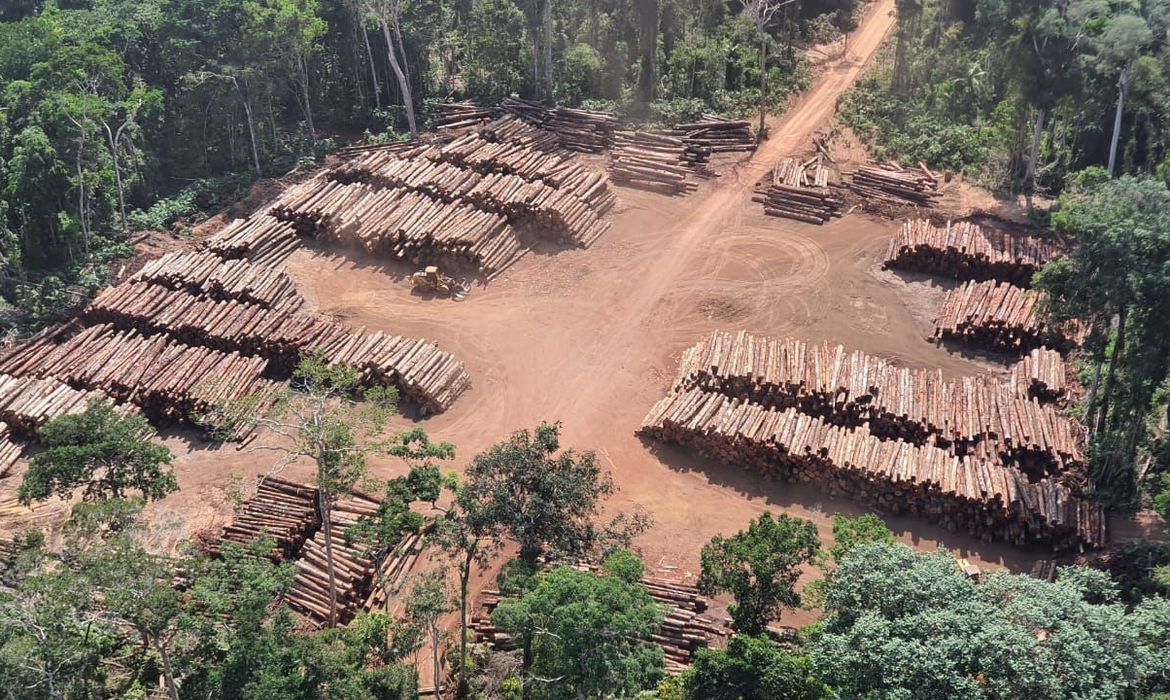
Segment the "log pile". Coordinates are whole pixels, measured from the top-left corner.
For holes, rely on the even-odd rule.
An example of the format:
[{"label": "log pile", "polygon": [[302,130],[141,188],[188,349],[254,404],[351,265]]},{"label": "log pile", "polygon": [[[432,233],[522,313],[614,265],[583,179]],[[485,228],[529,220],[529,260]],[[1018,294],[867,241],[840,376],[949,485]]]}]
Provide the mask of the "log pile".
[{"label": "log pile", "polygon": [[109,400],[109,396],[99,391],[79,390],[53,378],[19,377],[0,373],[0,420],[13,437],[28,439],[34,438],[39,427],[52,419],[65,415],[84,412],[91,399]]},{"label": "log pile", "polygon": [[1049,327],[1044,321],[1038,307],[1042,300],[1042,293],[1009,284],[987,281],[983,282],[969,282],[948,292],[934,324],[934,337],[939,340],[952,339],[977,347],[1000,351],[1026,352],[1046,344],[1065,350],[1082,342],[1087,331],[1082,324],[1072,322],[1059,329]]},{"label": "log pile", "polygon": [[988,229],[968,221],[949,222],[944,226],[936,226],[927,220],[905,221],[898,234],[891,238],[883,267],[950,276],[959,279],[981,281],[994,280],[1028,288],[1034,274],[1058,253],[1057,247],[1046,241],[1028,236],[1017,236],[1007,232]]},{"label": "log pile", "polygon": [[177,290],[186,290],[193,294],[203,294],[216,299],[249,303],[265,307],[296,311],[302,306],[303,300],[291,279],[283,270],[253,264],[243,259],[226,260],[208,252],[173,252],[149,262],[138,272],[128,279],[132,282],[143,281]]},{"label": "log pile", "polygon": [[[729,634],[727,627],[702,614],[707,610],[707,602],[694,586],[656,576],[645,576],[641,581],[650,597],[662,606],[664,618],[662,627],[645,640],[663,648],[667,672],[678,673],[691,666],[696,649],[713,645],[716,640]],[[490,616],[501,600],[499,592],[494,590],[484,590],[477,609],[472,614],[470,620],[476,643],[487,644],[494,649],[504,651],[516,648],[516,641],[492,624]],[[598,566],[581,567],[597,572]]]},{"label": "log pile", "polygon": [[129,282],[104,290],[88,306],[83,317],[90,323],[111,323],[122,329],[167,336],[187,344],[207,347],[220,352],[263,358],[268,375],[286,379],[307,353],[318,354],[328,363],[349,365],[359,370],[362,382],[397,386],[404,397],[417,405],[424,414],[445,411],[470,384],[461,362],[429,341],[361,330],[352,330],[338,321],[235,301],[222,301],[139,282]]},{"label": "log pile", "polygon": [[263,537],[270,537],[276,542],[271,556],[276,560],[290,559],[298,553],[306,541],[320,526],[317,509],[318,492],[316,488],[287,481],[273,475],[258,478],[257,492],[242,504],[229,524],[224,527],[218,536],[205,542],[204,549],[208,555],[219,556],[223,542],[245,545]]},{"label": "log pile", "polygon": [[613,182],[662,194],[673,195],[687,194],[695,189],[694,183],[688,181],[688,157],[682,140],[671,136],[666,136],[643,131],[620,131],[615,133],[615,146],[611,153],[610,178]]},{"label": "log pile", "polygon": [[666,134],[682,140],[684,146],[695,162],[704,162],[712,153],[729,152],[751,152],[756,150],[757,144],[748,121],[742,120],[729,120],[714,115],[702,114],[697,122],[676,124]]},{"label": "log pile", "polygon": [[[332,547],[338,606],[336,611],[339,624],[345,624],[360,610],[370,592],[374,579],[379,552],[371,546],[347,536],[346,530],[356,525],[361,518],[376,516],[379,502],[361,494],[348,494],[337,498],[330,506],[332,526]],[[331,603],[328,584],[325,531],[321,526],[303,545],[294,560],[296,575],[285,599],[291,608],[301,613],[318,626],[328,624]]]},{"label": "log pile", "polygon": [[763,203],[765,214],[816,224],[823,224],[843,214],[844,202],[828,185],[828,169],[824,167],[820,152],[815,156],[805,161],[788,158],[778,164],[769,176],[756,185],[752,201]]},{"label": "log pile", "polygon": [[1058,402],[1065,398],[1068,387],[1067,376],[1068,370],[1063,359],[1059,353],[1048,348],[1040,347],[1033,350],[1013,366],[1011,378],[1013,387],[1018,394],[1046,403]]},{"label": "log pile", "polygon": [[562,107],[549,107],[539,102],[508,97],[502,101],[500,107],[502,111],[532,126],[554,134],[560,147],[577,152],[599,153],[612,144],[613,134],[621,122],[615,114]]},{"label": "log pile", "polygon": [[7,478],[10,474],[12,469],[20,459],[24,449],[24,444],[16,441],[8,425],[5,423],[0,422],[0,479]]},{"label": "log pile", "polygon": [[894,164],[888,164],[880,166],[862,166],[853,172],[851,179],[845,186],[865,199],[866,203],[881,203],[893,205],[902,205],[911,204],[928,207],[933,206],[935,200],[940,196],[937,179],[924,165],[917,170],[908,170]]},{"label": "log pile", "polygon": [[[136,331],[122,331],[107,323],[79,329],[75,321],[0,356],[0,372],[20,377],[55,378],[79,389],[102,391],[117,402],[133,402],[150,418],[187,421],[214,414],[218,408],[252,398],[271,396],[275,387],[261,377],[268,362],[264,359],[187,345],[164,336],[147,337]],[[245,439],[251,432],[250,425],[233,426],[236,439]]]},{"label": "log pile", "polygon": [[973,535],[1020,544],[1046,543],[1058,549],[1082,546],[1095,547],[1105,543],[1105,519],[1101,507],[1050,478],[1033,483],[1017,469],[990,464],[970,457],[961,458],[931,445],[919,446],[899,440],[879,440],[867,430],[842,428],[791,408],[779,410],[698,388],[675,390],[651,409],[639,432],[644,437],[686,445],[723,461],[752,467],[766,475],[816,483],[834,495],[846,496],[896,514],[912,514]]},{"label": "log pile", "polygon": [[389,608],[389,612],[396,618],[401,616],[403,605],[400,599],[392,606],[388,606],[389,599],[396,595],[402,588],[424,551],[422,533],[416,532],[409,534],[397,545],[385,553],[378,565],[371,589],[362,607],[367,611],[381,610]]},{"label": "log pile", "polygon": [[1029,473],[1055,473],[1084,467],[1083,438],[1077,424],[1054,408],[1022,397],[987,377],[965,377],[958,381],[944,381],[940,372],[897,367],[886,361],[858,351],[848,352],[843,346],[817,345],[794,339],[755,336],[742,332],[717,332],[682,353],[675,386],[688,389],[694,387],[752,401],[768,408],[791,408],[839,426],[868,429],[877,439],[900,440],[917,445],[932,445],[957,456],[1020,465]]},{"label": "log pile", "polygon": [[268,215],[259,213],[247,219],[235,219],[203,243],[203,248],[220,257],[229,259],[244,258],[255,264],[272,266],[281,263],[292,252],[300,246],[300,241],[294,226],[290,223]]},{"label": "log pile", "polygon": [[494,115],[492,109],[479,106],[471,102],[465,101],[464,102],[444,103],[437,106],[435,115],[432,122],[435,130],[441,132],[473,128],[493,119]]}]

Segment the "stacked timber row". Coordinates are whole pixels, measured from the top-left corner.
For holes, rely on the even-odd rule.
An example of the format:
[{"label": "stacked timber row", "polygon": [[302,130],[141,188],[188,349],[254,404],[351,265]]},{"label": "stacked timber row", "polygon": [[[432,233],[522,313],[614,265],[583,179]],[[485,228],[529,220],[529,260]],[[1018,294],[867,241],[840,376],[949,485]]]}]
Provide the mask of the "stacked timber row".
[{"label": "stacked timber row", "polygon": [[880,166],[861,166],[855,171],[846,186],[854,192],[864,198],[867,203],[877,203],[895,205],[913,204],[930,207],[940,195],[937,178],[924,165],[917,170],[907,170],[893,163]]},{"label": "stacked timber row", "polygon": [[1060,329],[1050,327],[1043,319],[1038,307],[1042,300],[1042,293],[1009,284],[986,281],[982,282],[969,282],[948,292],[934,324],[934,337],[938,339],[953,339],[973,346],[1000,351],[1026,352],[1046,344],[1064,350],[1082,343],[1086,331],[1083,325],[1073,322]]},{"label": "stacked timber row", "polygon": [[0,422],[0,479],[7,478],[11,473],[13,468],[19,460],[24,450],[24,444],[16,441],[8,425],[5,423]]},{"label": "stacked timber row", "polygon": [[245,546],[261,538],[272,538],[275,544],[271,555],[276,561],[292,558],[321,524],[318,515],[318,492],[316,488],[290,482],[272,475],[259,477],[256,494],[244,502],[229,524],[224,527],[218,536],[203,542],[207,555],[219,556],[224,541]]},{"label": "stacked timber row", "polygon": [[[376,517],[379,506],[377,501],[360,494],[348,494],[336,498],[330,507],[332,551],[338,606],[335,612],[338,624],[345,624],[361,609],[372,587],[380,553],[376,548],[347,535],[347,530],[358,524],[359,519]],[[321,527],[306,541],[294,560],[296,575],[285,599],[289,606],[319,626],[327,624],[330,619],[331,598],[328,583],[325,527]]]},{"label": "stacked timber row", "polygon": [[[223,407],[272,396],[275,386],[262,378],[267,363],[265,359],[183,344],[164,336],[146,337],[136,331],[122,331],[107,323],[81,328],[75,321],[43,336],[0,356],[0,372],[18,377],[54,378],[78,389],[102,391],[117,402],[128,402],[137,405],[148,417],[186,421],[214,415]],[[220,426],[234,431],[238,440],[251,434],[251,425]]]},{"label": "stacked timber row", "polygon": [[724,119],[715,115],[703,114],[697,122],[676,124],[666,134],[682,140],[687,151],[695,162],[705,162],[712,153],[729,152],[751,152],[756,150],[757,144],[748,121]]},{"label": "stacked timber row", "polygon": [[291,223],[266,214],[259,213],[247,219],[235,219],[204,242],[203,247],[217,256],[228,259],[243,258],[254,264],[273,266],[281,263],[301,244],[295,228]]},{"label": "stacked timber row", "polygon": [[816,224],[823,224],[842,215],[844,200],[828,187],[828,170],[822,162],[822,156],[819,151],[815,156],[803,162],[789,157],[777,165],[770,175],[756,185],[753,201],[763,203],[765,214]]},{"label": "stacked timber row", "polygon": [[445,103],[437,106],[435,116],[432,123],[436,131],[445,132],[470,128],[474,128],[494,118],[493,110],[465,101],[466,102]]},{"label": "stacked timber row", "polygon": [[937,447],[960,457],[975,457],[994,462],[1020,465],[1028,474],[1043,475],[1084,467],[1083,437],[1076,423],[1052,407],[1027,399],[987,378],[967,377],[955,382],[943,380],[940,372],[896,367],[885,360],[839,346],[810,344],[796,339],[755,336],[744,333],[717,332],[683,352],[675,385],[687,389],[694,387],[752,401],[770,409],[794,409],[843,427],[866,427],[876,438]]},{"label": "stacked timber row", "polygon": [[130,282],[143,281],[177,290],[186,290],[193,294],[203,294],[216,299],[249,303],[265,307],[296,311],[304,303],[291,279],[285,272],[276,268],[254,265],[243,259],[225,259],[207,252],[173,252],[149,262],[137,273],[130,278]]},{"label": "stacked timber row", "polygon": [[911,514],[988,539],[999,539],[1019,544],[1046,543],[1058,549],[1081,546],[1096,547],[1105,542],[1105,519],[1100,505],[1077,495],[1051,478],[1034,483],[1018,470],[952,454],[931,445],[920,446],[901,441],[880,440],[866,430],[842,428],[792,409],[778,410],[697,388],[674,391],[652,408],[638,433],[646,437],[686,445],[717,459],[751,467],[766,475],[816,483],[835,495],[846,496],[896,514]]},{"label": "stacked timber row", "polygon": [[221,301],[142,282],[128,282],[102,291],[87,308],[83,316],[89,323],[106,323],[149,334],[163,334],[187,344],[203,346],[227,353],[263,358],[269,375],[286,379],[306,354],[320,355],[327,363],[350,365],[360,371],[362,382],[397,386],[405,398],[416,404],[424,414],[445,411],[471,383],[461,362],[429,341],[348,328],[337,321],[234,301]]},{"label": "stacked timber row", "polygon": [[472,267],[491,277],[515,262],[525,251],[515,231],[504,216],[461,203],[447,203],[420,192],[398,189],[387,189],[360,183],[346,184],[321,177],[286,191],[271,211],[277,216],[294,223],[301,232],[376,255],[421,264],[437,264],[453,268]]},{"label": "stacked timber row", "polygon": [[407,140],[398,142],[386,143],[362,143],[346,146],[337,150],[335,154],[343,158],[348,158],[373,152],[382,152],[395,153],[413,149],[418,147],[421,142],[414,140]]},{"label": "stacked timber row", "polygon": [[949,222],[944,226],[936,226],[927,220],[913,220],[904,223],[899,233],[891,238],[883,267],[950,276],[958,279],[982,281],[993,280],[1028,287],[1034,274],[1059,253],[1057,247],[1046,241],[1028,236],[1017,236],[1007,232],[987,229],[968,221]]},{"label": "stacked timber row", "polygon": [[12,438],[33,439],[42,425],[60,416],[84,412],[91,400],[110,400],[109,396],[100,391],[80,390],[53,378],[19,377],[0,373],[0,419]]},{"label": "stacked timber row", "polygon": [[508,97],[500,105],[502,111],[533,126],[555,134],[561,147],[571,151],[599,153],[612,144],[613,134],[620,124],[619,118],[611,113],[561,107],[548,107],[539,102]]},{"label": "stacked timber row", "polygon": [[[422,532],[414,532],[409,534],[400,542],[383,555],[374,575],[372,585],[363,605],[365,611],[386,610],[390,599],[400,592],[424,551]],[[394,618],[400,618],[404,610],[400,599],[388,610]]]},{"label": "stacked timber row", "polygon": [[[728,636],[727,627],[702,614],[707,608],[707,601],[701,597],[694,586],[658,577],[646,576],[641,581],[647,592],[664,610],[663,626],[644,640],[663,648],[667,672],[679,673],[691,665],[697,649],[714,645],[717,639]],[[486,644],[497,650],[509,650],[517,648],[518,641],[491,624],[490,616],[501,600],[499,592],[494,590],[484,590],[478,608],[471,614],[471,627],[474,632],[476,643]],[[593,570],[597,567],[586,567]]]},{"label": "stacked timber row", "polygon": [[1068,389],[1068,370],[1063,359],[1059,353],[1048,348],[1041,347],[1032,350],[1013,366],[1011,378],[1012,384],[1017,393],[1047,403],[1057,402],[1065,399]]},{"label": "stacked timber row", "polygon": [[643,131],[620,131],[615,134],[615,145],[611,154],[610,179],[616,183],[669,195],[685,194],[694,190],[696,186],[688,180],[688,158],[683,141],[677,138]]}]

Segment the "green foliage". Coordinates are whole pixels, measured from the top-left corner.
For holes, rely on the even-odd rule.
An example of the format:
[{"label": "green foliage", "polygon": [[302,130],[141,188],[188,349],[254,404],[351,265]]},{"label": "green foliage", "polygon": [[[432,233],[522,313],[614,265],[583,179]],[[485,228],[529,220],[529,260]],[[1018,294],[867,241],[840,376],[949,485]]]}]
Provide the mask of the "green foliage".
[{"label": "green foliage", "polygon": [[173,196],[159,199],[144,211],[138,210],[130,212],[129,219],[132,229],[165,229],[182,219],[206,214],[231,202],[243,198],[255,177],[254,173],[246,172],[201,179],[185,187]]},{"label": "green foliage", "polygon": [[814,645],[813,666],[818,675],[846,696],[880,698],[1115,698],[1164,688],[1166,663],[1165,630],[1157,628],[1170,603],[1160,597],[1143,602],[1130,613],[1117,600],[1117,590],[1106,574],[1088,569],[1062,568],[1055,584],[998,572],[978,584],[958,572],[949,553],[921,554],[899,544],[875,543],[857,546],[844,557],[826,593],[824,625]]},{"label": "green foliage", "polygon": [[[531,664],[525,671],[531,680],[524,685],[530,697],[542,698],[605,697],[612,695],[627,697],[641,690],[653,688],[662,677],[664,660],[661,648],[641,640],[658,629],[662,622],[662,612],[641,586],[618,575],[599,575],[560,566],[542,577],[538,586],[520,600],[503,600],[491,616],[493,624],[521,638],[531,650]],[[629,569],[628,555],[621,555],[622,563],[613,562],[613,567]]]},{"label": "green foliage", "polygon": [[92,399],[84,413],[61,416],[44,425],[38,434],[47,449],[33,457],[19,489],[19,499],[25,503],[47,499],[54,494],[67,500],[77,488],[84,487],[83,495],[86,500],[105,500],[124,497],[128,491],[139,491],[146,500],[160,499],[179,488],[169,464],[173,458],[169,449],[152,441],[153,429],[139,414],[122,415],[108,402]]},{"label": "green foliage", "polygon": [[730,639],[726,649],[701,648],[696,653],[693,666],[682,677],[687,700],[771,700],[776,697],[791,700],[816,700],[833,697],[828,688],[814,676],[810,659],[781,649],[766,635],[752,636],[737,634]]},{"label": "green foliage", "polygon": [[717,535],[702,548],[699,588],[706,596],[730,591],[736,601],[728,608],[738,632],[751,635],[761,634],[784,607],[794,607],[800,604],[800,597],[795,588],[802,566],[813,562],[820,545],[815,526],[811,522],[782,513],[775,519],[768,511],[750,522],[747,530],[728,537]]},{"label": "green foliage", "polygon": [[834,515],[832,525],[834,544],[830,549],[830,553],[834,561],[839,563],[850,550],[859,545],[873,543],[891,543],[895,540],[889,528],[881,518],[874,514],[870,513],[860,516],[847,516],[840,514]]}]

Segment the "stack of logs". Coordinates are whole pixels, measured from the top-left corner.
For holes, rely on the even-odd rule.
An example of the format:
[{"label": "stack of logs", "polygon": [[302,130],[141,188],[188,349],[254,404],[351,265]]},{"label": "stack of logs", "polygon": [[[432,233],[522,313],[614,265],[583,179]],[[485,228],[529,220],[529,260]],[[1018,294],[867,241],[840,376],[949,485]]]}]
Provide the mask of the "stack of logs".
[{"label": "stack of logs", "polygon": [[[109,396],[99,391],[79,390],[53,378],[19,377],[0,373],[0,419],[13,436],[27,439],[35,437],[38,428],[53,419],[65,415],[84,412],[91,400],[109,400]],[[121,411],[130,411],[127,407]]]},{"label": "stack of logs", "polygon": [[506,97],[501,103],[501,110],[522,120],[531,125],[555,134],[561,147],[575,152],[599,153],[612,144],[613,134],[621,122],[615,114],[562,107],[548,107],[538,102]]},{"label": "stack of logs", "polygon": [[437,106],[433,123],[435,130],[441,132],[458,130],[476,127],[494,118],[493,110],[475,104],[471,102],[456,102],[454,103],[444,103]]},{"label": "stack of logs", "polygon": [[1030,286],[1033,275],[1058,254],[1058,248],[1048,241],[985,228],[968,221],[949,222],[944,226],[936,226],[927,220],[912,220],[904,223],[899,233],[890,239],[884,267],[949,276],[959,279],[982,281],[994,280],[1024,287]]},{"label": "stack of logs", "polygon": [[616,183],[669,195],[687,194],[695,189],[694,183],[688,181],[688,158],[683,141],[679,138],[642,131],[620,131],[615,134],[615,146],[611,154],[610,179]]},{"label": "stack of logs", "polygon": [[875,437],[937,447],[955,455],[1020,466],[1030,474],[1055,474],[1084,467],[1083,437],[1076,423],[1054,408],[1023,397],[988,377],[965,377],[958,381],[944,381],[940,372],[897,367],[885,360],[837,346],[811,344],[796,339],[755,336],[743,333],[717,332],[683,352],[675,386],[718,392],[734,398],[741,398],[775,409],[792,408],[838,426],[868,429]]},{"label": "stack of logs", "polygon": [[176,340],[229,353],[264,358],[262,368],[275,378],[287,378],[306,354],[318,355],[331,364],[345,364],[358,369],[364,383],[396,386],[406,398],[417,404],[423,414],[445,411],[470,383],[461,362],[429,341],[360,330],[353,331],[337,321],[236,301],[221,301],[134,280],[102,291],[90,304],[83,317],[91,323],[112,323],[119,327],[151,334],[164,334]]},{"label": "stack of logs", "polygon": [[970,457],[961,458],[931,445],[920,446],[898,440],[879,440],[867,430],[842,428],[792,409],[778,410],[696,388],[673,391],[651,409],[639,432],[644,437],[690,446],[706,455],[730,463],[752,467],[766,475],[818,484],[832,495],[849,497],[896,515],[909,514],[988,539],[999,539],[1018,544],[1046,543],[1057,549],[1102,545],[1105,540],[1105,519],[1101,507],[1050,478],[1033,483],[1017,469],[984,462]]},{"label": "stack of logs", "polygon": [[0,479],[8,477],[24,451],[24,445],[14,440],[9,426],[5,423],[0,422]]},{"label": "stack of logs", "polygon": [[1059,353],[1048,348],[1040,347],[1033,350],[1012,367],[1012,385],[1019,395],[1033,398],[1041,402],[1049,403],[1061,401],[1066,397],[1068,386],[1067,376],[1069,371]]},{"label": "stack of logs", "polygon": [[1062,328],[1052,328],[1045,322],[1039,309],[1042,293],[1013,285],[991,281],[977,282],[971,281],[948,292],[934,323],[934,337],[939,340],[952,339],[977,347],[1006,352],[1026,352],[1046,344],[1065,350],[1082,342],[1087,328],[1076,322],[1070,322]]},{"label": "stack of logs", "polygon": [[[874,503],[895,513],[908,512],[980,535],[1015,542],[1044,541],[1059,547],[1101,544],[1105,524],[1099,507],[1049,476],[1084,462],[1074,424],[1051,408],[1016,396],[981,378],[951,384],[932,374],[899,369],[859,353],[794,341],[754,337],[741,333],[718,333],[684,353],[674,390],[649,413],[640,432],[645,436],[689,445],[728,461],[749,464],[766,473],[822,484],[831,491]],[[1000,452],[1021,461],[1046,462],[1059,468],[1031,477],[1014,464],[999,461]]]},{"label": "stack of logs", "polygon": [[274,548],[270,555],[276,561],[293,558],[320,524],[318,513],[318,490],[271,475],[259,477],[256,494],[244,502],[234,515],[232,522],[225,526],[217,538],[213,538],[203,541],[205,552],[212,556],[220,556],[223,542],[245,545],[265,537],[274,539]]},{"label": "stack of logs", "polygon": [[173,252],[149,262],[137,273],[129,281],[143,281],[177,290],[186,290],[194,294],[203,294],[215,299],[244,302],[271,308],[279,308],[291,312],[298,310],[304,303],[292,280],[283,270],[251,264],[243,260],[226,260],[208,252]]},{"label": "stack of logs", "polygon": [[697,122],[675,124],[673,128],[665,133],[682,140],[687,151],[693,155],[696,162],[705,161],[712,153],[729,152],[751,152],[756,150],[757,144],[748,121],[724,119],[715,115],[702,114]]},{"label": "stack of logs", "polygon": [[918,170],[907,170],[895,164],[887,164],[880,166],[860,166],[852,175],[851,180],[846,186],[870,204],[879,203],[894,205],[912,204],[930,207],[940,195],[937,178],[922,164]]},{"label": "stack of logs", "polygon": [[[663,625],[646,640],[663,649],[667,672],[679,673],[691,665],[697,648],[712,646],[717,639],[728,635],[727,626],[703,615],[707,608],[707,602],[694,586],[658,576],[645,576],[641,581],[649,596],[663,607]],[[472,613],[471,624],[476,642],[486,644],[497,650],[517,649],[515,640],[492,624],[490,616],[501,600],[499,592],[494,590],[483,590],[478,611]],[[584,567],[596,571],[597,566]]]},{"label": "stack of logs", "polygon": [[766,214],[820,225],[842,215],[844,200],[828,187],[828,169],[823,165],[823,155],[819,152],[804,162],[789,157],[777,165],[770,175],[757,184],[752,201],[762,203]]},{"label": "stack of logs", "polygon": [[227,259],[245,258],[251,263],[259,265],[278,265],[300,246],[300,241],[294,226],[290,223],[263,213],[268,208],[264,207],[258,213],[247,219],[235,219],[202,243],[205,249],[218,256]]}]

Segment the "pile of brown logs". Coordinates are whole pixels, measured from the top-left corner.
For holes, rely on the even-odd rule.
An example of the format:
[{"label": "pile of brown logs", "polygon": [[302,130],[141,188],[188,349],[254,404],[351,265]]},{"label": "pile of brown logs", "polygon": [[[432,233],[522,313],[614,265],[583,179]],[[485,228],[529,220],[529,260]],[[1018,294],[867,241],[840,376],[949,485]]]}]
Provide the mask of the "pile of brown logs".
[{"label": "pile of brown logs", "polygon": [[241,259],[226,260],[208,252],[173,252],[149,262],[129,280],[144,281],[178,290],[186,290],[194,294],[204,294],[212,298],[256,304],[268,308],[279,308],[294,312],[302,306],[303,300],[291,279],[283,270],[257,265]]},{"label": "pile of brown logs", "polygon": [[[386,609],[390,601],[400,590],[423,553],[423,536],[420,531],[409,534],[399,543],[383,555],[373,578],[373,584],[362,608],[368,611]],[[400,598],[388,611],[397,618],[401,616],[403,604]]]},{"label": "pile of brown logs", "polygon": [[1095,547],[1105,543],[1105,519],[1101,507],[1050,478],[1033,483],[1017,469],[988,463],[971,457],[961,458],[931,445],[920,446],[898,440],[880,440],[865,429],[842,428],[791,408],[779,410],[698,388],[677,389],[652,408],[639,431],[645,437],[682,444],[723,461],[751,467],[767,475],[819,484],[832,494],[850,497],[894,514],[910,514],[987,539],[1000,539],[1019,544],[1044,542],[1058,549],[1081,546]]},{"label": "pile of brown logs", "polygon": [[128,282],[102,291],[87,308],[83,318],[92,323],[112,323],[121,328],[153,334],[161,333],[190,345],[200,345],[220,351],[264,358],[269,376],[287,378],[306,353],[319,354],[326,362],[350,365],[360,371],[363,382],[397,386],[406,399],[415,403],[424,414],[445,411],[470,384],[461,362],[431,342],[360,329],[355,331],[333,320],[235,301],[222,301],[141,282]]},{"label": "pile of brown logs", "polygon": [[940,196],[937,178],[922,164],[919,169],[905,169],[895,164],[886,164],[881,166],[862,166],[853,172],[851,179],[846,186],[864,199],[868,203],[881,203],[895,205],[913,204],[928,207],[933,206],[935,200]]},{"label": "pile of brown logs", "polygon": [[235,219],[204,242],[203,247],[218,256],[229,259],[238,258],[246,258],[252,263],[264,265],[275,265],[280,263],[292,252],[301,245],[295,227],[290,223],[262,213],[258,213],[247,219]]},{"label": "pile of brown logs", "polygon": [[1054,408],[1023,397],[987,377],[965,377],[958,381],[944,381],[940,372],[896,367],[887,361],[858,351],[848,352],[843,346],[817,345],[794,339],[755,336],[742,332],[717,332],[683,352],[675,385],[688,389],[694,387],[756,402],[766,408],[791,408],[838,426],[868,429],[876,438],[937,447],[960,457],[975,457],[991,462],[1021,465],[1030,475],[1055,473],[1084,467],[1083,437],[1076,423]]},{"label": "pile of brown logs", "polygon": [[692,154],[695,162],[704,162],[712,153],[727,152],[751,152],[756,150],[757,144],[749,122],[744,120],[729,120],[714,115],[702,114],[697,122],[675,124],[673,128],[665,133],[682,140],[687,151]]},{"label": "pile of brown logs", "polygon": [[396,142],[384,143],[361,143],[349,145],[339,149],[334,153],[343,159],[375,152],[397,153],[417,148],[421,142],[414,140],[405,140]]},{"label": "pile of brown logs", "polygon": [[610,179],[616,183],[669,195],[687,194],[695,189],[695,184],[688,180],[688,160],[683,141],[677,138],[643,131],[620,131],[615,133],[615,145],[611,154]]},{"label": "pile of brown logs", "polygon": [[[379,502],[360,494],[348,494],[336,498],[330,507],[332,551],[338,606],[335,612],[337,622],[344,625],[361,609],[369,594],[377,568],[379,552],[375,547],[348,536],[346,530],[357,524],[360,518],[376,516]],[[291,608],[303,614],[317,625],[327,624],[330,619],[331,598],[328,583],[325,527],[320,527],[311,538],[305,541],[295,559],[296,575],[285,599]]]},{"label": "pile of brown logs", "polygon": [[16,438],[34,438],[38,428],[54,418],[85,411],[91,400],[109,400],[109,396],[99,391],[79,390],[53,378],[19,377],[0,373],[0,419]]},{"label": "pile of brown logs", "polygon": [[778,164],[769,176],[756,185],[753,201],[762,203],[766,214],[820,225],[842,215],[844,200],[828,187],[828,170],[822,162],[823,155],[819,152],[814,156],[804,161],[788,158]]},{"label": "pile of brown logs", "polygon": [[568,150],[592,153],[600,153],[612,143],[613,134],[621,121],[611,113],[561,107],[548,107],[539,102],[506,97],[500,104],[501,110],[531,125],[555,134],[560,146]]},{"label": "pile of brown logs", "polygon": [[1069,370],[1060,354],[1048,348],[1040,347],[1033,350],[1013,366],[1011,378],[1013,387],[1019,395],[1029,397],[1045,403],[1057,402],[1065,398],[1068,388],[1067,374]]},{"label": "pile of brown logs", "polygon": [[0,422],[0,479],[8,477],[12,469],[18,461],[22,454],[24,449],[24,445],[14,440],[9,427],[7,424]]},{"label": "pile of brown logs", "polygon": [[489,141],[504,144],[509,144],[515,147],[535,150],[551,154],[559,150],[559,141],[555,133],[541,129],[522,119],[509,113],[483,125],[476,133]]},{"label": "pile of brown logs", "polygon": [[445,103],[438,105],[432,122],[436,131],[449,131],[476,127],[494,118],[493,110],[465,101],[466,102]]},{"label": "pile of brown logs", "polygon": [[[692,665],[695,652],[698,648],[712,646],[718,638],[727,636],[729,632],[727,626],[703,615],[707,608],[707,602],[694,586],[658,576],[647,576],[640,580],[650,597],[663,607],[663,625],[646,639],[663,649],[667,671],[675,674]],[[475,642],[486,644],[497,650],[516,649],[516,641],[491,623],[490,616],[501,600],[498,590],[483,590],[477,611],[471,615],[471,627],[475,634]],[[585,567],[596,571],[596,566]]]},{"label": "pile of brown logs", "polygon": [[[136,331],[122,331],[106,324],[80,328],[76,321],[71,323],[0,356],[0,372],[19,377],[55,378],[77,388],[101,391],[118,402],[130,402],[140,407],[147,416],[158,419],[190,420],[214,414],[221,407],[272,395],[275,388],[261,377],[267,363],[265,359],[182,344],[164,336],[146,337]],[[236,439],[245,439],[251,432],[251,425],[235,425]]]},{"label": "pile of brown logs", "polygon": [[1052,328],[1044,321],[1038,307],[1042,299],[1042,293],[1009,284],[986,281],[982,282],[969,282],[948,292],[934,324],[934,337],[938,339],[952,339],[977,347],[1010,352],[1026,352],[1046,344],[1064,350],[1083,342],[1086,330],[1082,324],[1071,322],[1063,328]]},{"label": "pile of brown logs", "polygon": [[1024,287],[1030,286],[1033,275],[1045,264],[1057,255],[1059,249],[1050,242],[1028,236],[1017,236],[1005,231],[988,229],[968,221],[949,222],[944,226],[936,226],[926,219],[904,222],[899,233],[891,238],[883,267],[950,276],[958,279],[982,281],[994,280]]},{"label": "pile of brown logs", "polygon": [[273,475],[259,477],[256,494],[244,502],[235,514],[232,521],[224,527],[219,536],[204,543],[207,555],[219,556],[223,542],[245,545],[265,537],[274,539],[275,544],[271,556],[277,560],[291,559],[299,552],[306,541],[319,528],[318,507],[318,492],[316,488],[287,481]]}]

